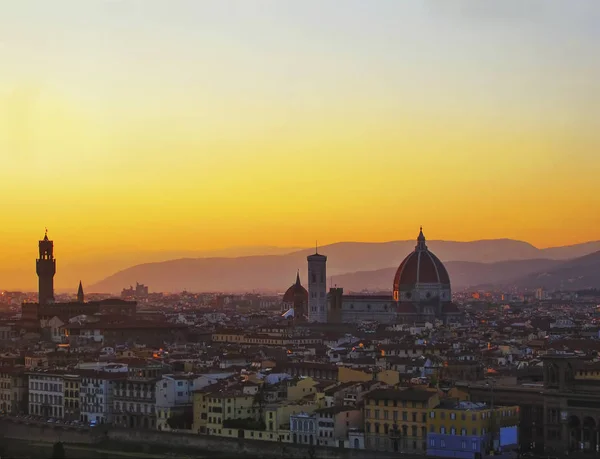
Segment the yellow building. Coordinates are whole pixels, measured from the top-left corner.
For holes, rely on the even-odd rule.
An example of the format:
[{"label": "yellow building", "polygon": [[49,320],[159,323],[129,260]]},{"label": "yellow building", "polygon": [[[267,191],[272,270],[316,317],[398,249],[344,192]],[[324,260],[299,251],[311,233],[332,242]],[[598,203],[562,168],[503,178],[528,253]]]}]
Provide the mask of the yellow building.
[{"label": "yellow building", "polygon": [[492,409],[489,405],[467,401],[445,400],[441,405],[430,411],[428,422],[428,454],[443,457],[455,457],[470,458],[489,454],[493,444],[497,447],[500,439],[500,429],[514,427],[514,447],[517,447],[517,427],[519,423],[519,406],[497,406]]},{"label": "yellow building", "polygon": [[308,396],[312,396],[315,397],[318,392],[318,382],[310,377],[304,377],[306,378],[301,378],[290,381],[287,390],[287,401],[295,401],[300,400]]},{"label": "yellow building", "polygon": [[405,388],[401,389],[377,389],[365,395],[364,417],[365,421],[365,449],[395,452],[413,452],[424,453],[426,449],[428,418],[430,411],[439,405],[440,400],[437,391],[423,388]]},{"label": "yellow building", "polygon": [[224,388],[217,383],[217,388],[210,387],[199,391],[194,392],[193,397],[194,420],[193,427],[193,432],[217,435],[221,434],[225,421],[230,420],[247,420],[258,421],[259,409],[255,400],[255,396],[244,392],[241,386],[236,386]]},{"label": "yellow building", "polygon": [[72,421],[80,419],[80,389],[81,377],[78,375],[74,375],[64,374],[64,396],[63,400],[64,404],[63,413],[66,420]]},{"label": "yellow building", "polygon": [[5,367],[0,369],[0,413],[6,415],[23,413],[27,412],[28,377],[24,372],[24,367]]}]

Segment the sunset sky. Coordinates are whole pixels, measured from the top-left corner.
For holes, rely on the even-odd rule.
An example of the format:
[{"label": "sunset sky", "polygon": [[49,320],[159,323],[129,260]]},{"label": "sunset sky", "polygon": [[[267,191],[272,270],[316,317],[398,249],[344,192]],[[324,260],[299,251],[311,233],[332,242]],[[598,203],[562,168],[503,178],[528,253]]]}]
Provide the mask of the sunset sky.
[{"label": "sunset sky", "polygon": [[545,247],[600,239],[600,2],[551,0],[419,0],[262,0],[120,0],[19,0],[0,3],[0,188],[2,208],[0,270],[26,269],[34,283],[33,259],[46,226],[57,245],[57,256],[71,263],[110,258],[122,252],[208,249],[251,245],[308,246],[343,241],[381,241],[413,238],[423,224],[429,239],[465,240],[510,237]]}]

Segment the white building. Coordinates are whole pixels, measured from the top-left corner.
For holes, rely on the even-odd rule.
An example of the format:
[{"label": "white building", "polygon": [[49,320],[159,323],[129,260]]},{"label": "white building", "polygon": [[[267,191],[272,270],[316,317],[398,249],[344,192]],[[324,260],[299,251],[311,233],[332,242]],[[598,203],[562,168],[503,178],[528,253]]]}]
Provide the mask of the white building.
[{"label": "white building", "polygon": [[351,429],[360,429],[363,422],[362,409],[351,406],[337,406],[319,409],[315,411],[317,418],[317,445],[322,446],[345,448],[349,448],[349,441],[348,434]]},{"label": "white building", "polygon": [[80,420],[85,423],[104,424],[113,422],[113,412],[112,408],[113,398],[113,389],[116,383],[127,378],[127,372],[121,371],[107,371],[81,370],[80,397]]},{"label": "white building", "polygon": [[293,443],[312,445],[316,445],[317,429],[317,417],[316,413],[308,413],[303,412],[290,415],[290,431]]},{"label": "white building", "polygon": [[193,401],[194,379],[194,375],[179,375],[167,374],[162,376],[162,379],[156,382],[156,400],[155,404],[156,414],[156,426],[158,430],[170,430],[167,420],[172,416],[184,414],[186,410],[193,410]]},{"label": "white building", "polygon": [[66,324],[61,319],[55,316],[48,320],[47,320],[45,324],[42,324],[42,328],[48,328],[50,333],[50,338],[52,342],[61,343],[66,340],[65,329],[62,327]]},{"label": "white building", "polygon": [[63,375],[52,371],[43,370],[29,373],[29,414],[43,417],[61,419],[64,417],[64,403],[63,398],[64,390],[63,386],[64,384]]},{"label": "white building", "polygon": [[348,448],[353,449],[364,449],[364,432],[362,429],[358,429],[350,429],[348,433]]},{"label": "white building", "polygon": [[316,253],[307,257],[308,265],[308,318],[309,322],[318,322],[323,323],[327,322],[327,290],[326,267],[327,257]]}]

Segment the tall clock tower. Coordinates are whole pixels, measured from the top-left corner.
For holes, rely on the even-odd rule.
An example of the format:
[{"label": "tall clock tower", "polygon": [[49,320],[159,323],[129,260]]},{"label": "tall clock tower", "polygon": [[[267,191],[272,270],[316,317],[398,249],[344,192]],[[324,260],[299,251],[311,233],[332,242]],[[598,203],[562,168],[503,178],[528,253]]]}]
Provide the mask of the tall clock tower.
[{"label": "tall clock tower", "polygon": [[53,254],[53,241],[48,240],[47,229],[43,240],[39,241],[39,257],[36,261],[36,270],[39,281],[39,286],[38,290],[39,294],[39,304],[48,304],[54,302],[54,293],[53,280],[56,270],[56,261]]},{"label": "tall clock tower", "polygon": [[318,322],[323,323],[327,322],[327,300],[326,267],[327,257],[316,252],[314,254],[307,257],[308,265],[308,318],[310,322]]}]

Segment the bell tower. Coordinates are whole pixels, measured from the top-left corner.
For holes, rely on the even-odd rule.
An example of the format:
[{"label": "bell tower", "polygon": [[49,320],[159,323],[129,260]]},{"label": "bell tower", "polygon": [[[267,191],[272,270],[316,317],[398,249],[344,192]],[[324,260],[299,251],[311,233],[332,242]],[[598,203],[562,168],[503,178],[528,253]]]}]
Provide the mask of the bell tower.
[{"label": "bell tower", "polygon": [[53,241],[48,240],[47,229],[43,240],[39,241],[39,257],[36,261],[36,270],[39,281],[39,286],[38,290],[39,296],[39,304],[48,304],[54,302],[54,295],[53,280],[56,270],[56,261],[53,254]]},{"label": "bell tower", "polygon": [[318,322],[322,323],[327,322],[327,302],[326,267],[327,257],[318,253],[317,248],[314,254],[307,257],[308,265],[308,292],[309,296],[308,303],[308,318],[309,322]]}]

